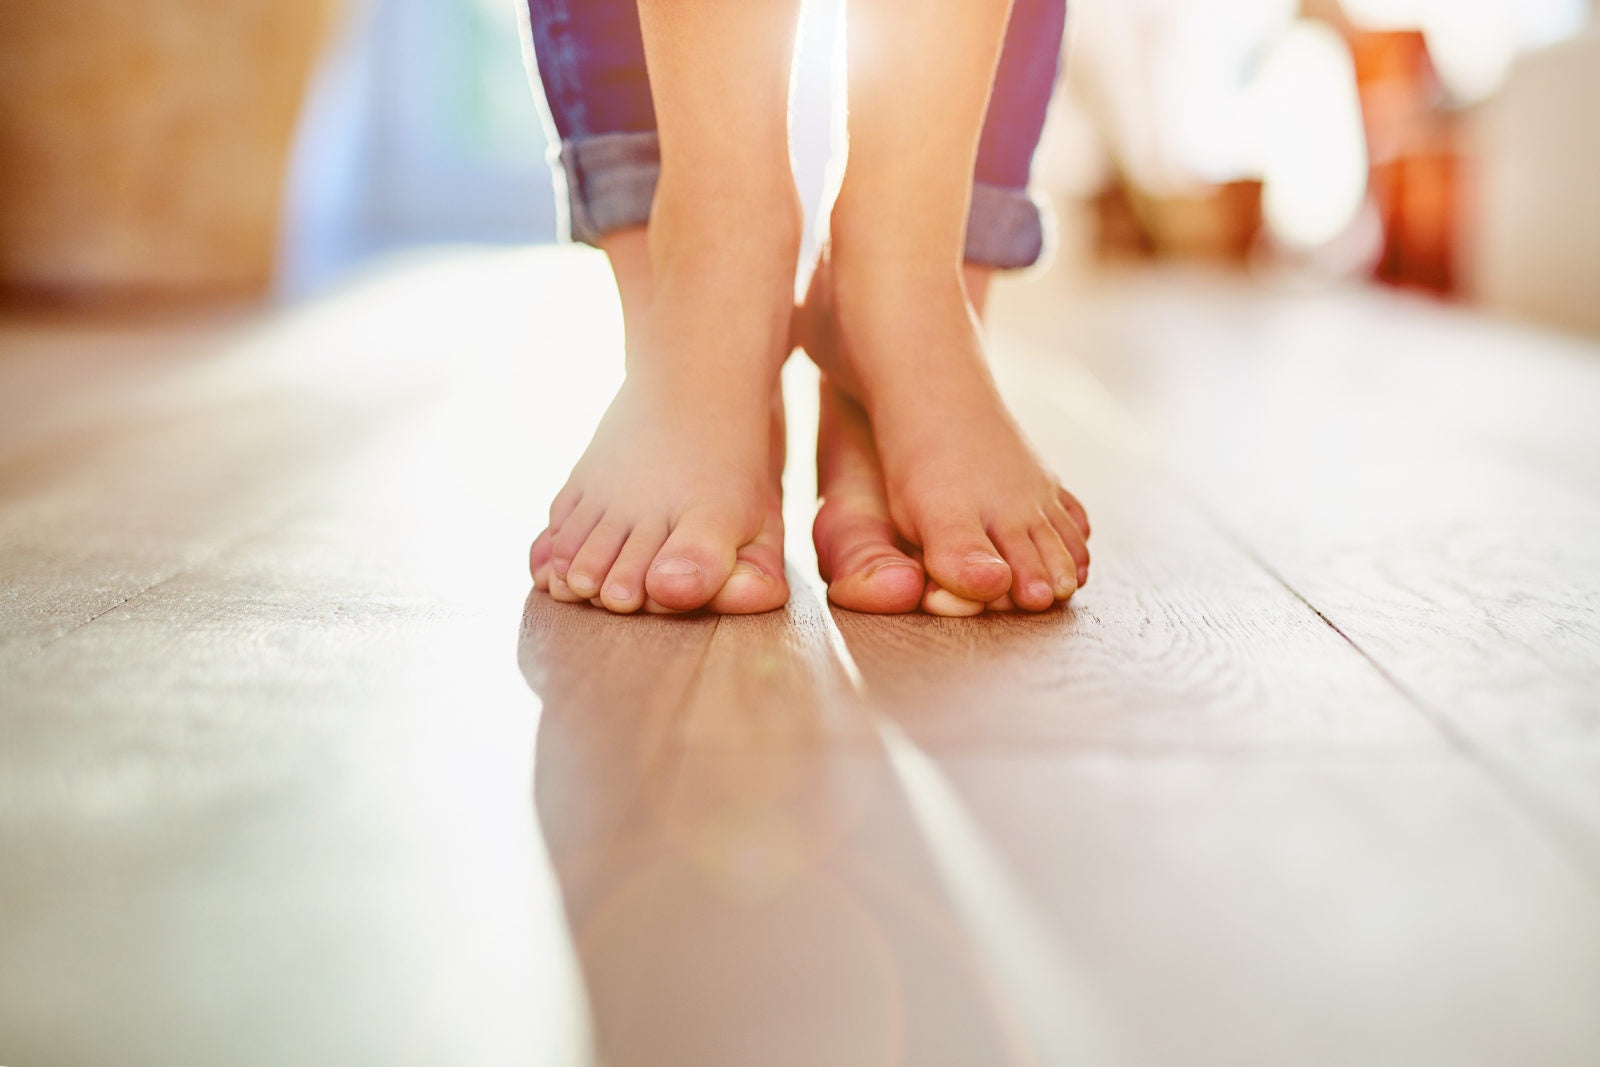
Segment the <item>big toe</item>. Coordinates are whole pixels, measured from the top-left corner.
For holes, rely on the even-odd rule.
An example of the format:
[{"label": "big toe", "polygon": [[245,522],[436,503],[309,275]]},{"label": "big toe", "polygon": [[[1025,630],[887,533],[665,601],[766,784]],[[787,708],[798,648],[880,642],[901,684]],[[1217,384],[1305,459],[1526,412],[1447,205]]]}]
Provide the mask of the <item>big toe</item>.
[{"label": "big toe", "polygon": [[982,525],[974,517],[971,521],[945,523],[927,530],[923,538],[924,564],[928,575],[938,586],[964,600],[986,604],[1006,594],[1013,583],[1011,569],[984,532]]},{"label": "big toe", "polygon": [[923,593],[924,575],[921,567],[912,559],[889,546],[882,554],[866,562],[860,569],[836,573],[828,588],[828,600],[841,607],[860,612],[884,614],[907,613],[917,609]]},{"label": "big toe", "polygon": [[649,598],[661,606],[674,611],[688,611],[706,606],[730,578],[736,559],[736,551],[741,539],[729,524],[712,516],[690,514],[679,522],[657,554],[647,574],[645,586]]},{"label": "big toe", "polygon": [[711,611],[724,614],[754,614],[777,610],[787,603],[789,590],[786,579],[780,538],[778,545],[759,540],[739,549],[730,576],[708,604]]},{"label": "big toe", "polygon": [[825,504],[814,525],[814,540],[818,551],[819,568],[828,582],[829,601],[848,610],[873,613],[902,613],[916,610],[923,591],[924,577],[921,565],[900,549],[892,524],[887,519],[871,515],[858,515]]}]

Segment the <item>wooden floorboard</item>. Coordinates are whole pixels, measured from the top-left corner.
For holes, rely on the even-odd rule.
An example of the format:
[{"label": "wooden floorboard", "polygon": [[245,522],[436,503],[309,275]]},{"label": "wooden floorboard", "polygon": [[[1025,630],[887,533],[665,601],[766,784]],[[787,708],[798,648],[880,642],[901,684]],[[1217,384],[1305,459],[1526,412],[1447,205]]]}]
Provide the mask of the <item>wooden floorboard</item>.
[{"label": "wooden floorboard", "polygon": [[442,253],[391,263],[314,304],[200,323],[0,322],[0,959],[0,1062],[19,1064],[1171,1064],[1593,1064],[1600,1050],[1600,895],[1595,885],[1598,472],[1595,346],[1356,292],[1296,298],[1189,273],[1114,278],[1081,290],[1048,276],[999,291],[994,332],[1000,374],[1026,427],[1094,515],[1094,576],[1068,609],[1030,618],[876,619],[826,608],[807,544],[815,373],[790,367],[789,608],[761,618],[619,618],[527,594],[525,546],[617,380],[620,325],[598,256],[568,250]]},{"label": "wooden floorboard", "polygon": [[1540,814],[1600,883],[1600,493],[1600,424],[1580,413],[1600,406],[1600,364],[1591,345],[1481,320],[1414,300],[1372,293],[1288,295],[1266,305],[1237,280],[1181,274],[1146,278],[1121,289],[1067,298],[1048,319],[1022,306],[1011,321],[1019,341],[1007,349],[1028,367],[1045,368],[1063,354],[1087,367],[1095,380],[1052,392],[1062,411],[1076,411],[1189,490],[1233,537],[1395,681],[1438,725]]}]

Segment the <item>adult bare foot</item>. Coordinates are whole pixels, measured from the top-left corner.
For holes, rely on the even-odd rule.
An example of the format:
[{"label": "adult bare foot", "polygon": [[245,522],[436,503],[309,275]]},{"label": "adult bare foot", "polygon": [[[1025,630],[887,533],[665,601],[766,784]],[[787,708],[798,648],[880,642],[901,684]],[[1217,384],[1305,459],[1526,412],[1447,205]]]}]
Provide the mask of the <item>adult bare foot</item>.
[{"label": "adult bare foot", "polygon": [[[886,549],[920,546],[929,582],[921,597],[924,609],[939,614],[975,614],[987,606],[1038,611],[1069,597],[1088,579],[1087,518],[1079,502],[1060,485],[1033,453],[1001,402],[987,367],[974,313],[960,271],[931,270],[902,260],[862,257],[841,262],[834,243],[819,262],[806,299],[806,348],[831,381],[860,400],[876,451],[853,450],[852,456],[881,458],[882,504],[861,502],[866,494],[850,493],[844,518],[818,514],[818,558],[833,566],[831,581],[849,589],[863,573],[853,560],[877,558]],[[876,510],[904,540],[897,543],[856,517]],[[824,497],[830,494],[829,469],[819,468]]]}]

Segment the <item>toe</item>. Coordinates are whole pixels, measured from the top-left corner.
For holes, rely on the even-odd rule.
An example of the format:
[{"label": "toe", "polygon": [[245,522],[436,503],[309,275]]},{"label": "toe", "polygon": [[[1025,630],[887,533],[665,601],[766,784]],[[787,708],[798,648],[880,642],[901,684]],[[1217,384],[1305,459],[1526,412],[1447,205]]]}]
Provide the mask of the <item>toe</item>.
[{"label": "toe", "polygon": [[593,599],[599,596],[601,587],[631,531],[624,523],[608,516],[597,524],[572,559],[565,576],[568,586],[577,594]]},{"label": "toe", "polygon": [[1082,587],[1087,581],[1090,559],[1090,554],[1086,541],[1086,536],[1064,508],[1052,509],[1050,516],[1050,524],[1074,561],[1076,572],[1075,577],[1077,586]]},{"label": "toe", "polygon": [[573,592],[561,576],[552,572],[549,581],[549,594],[552,599],[564,603],[584,603],[587,598],[580,596]]},{"label": "toe", "polygon": [[985,533],[975,516],[963,521],[947,521],[925,529],[923,538],[924,564],[928,575],[938,586],[960,598],[984,604],[1006,593],[1012,587],[1012,573],[1005,560]]},{"label": "toe", "polygon": [[1085,509],[1073,494],[1064,489],[1058,489],[1058,499],[1062,507],[1068,514],[1084,539],[1089,538],[1091,530],[1089,520]]},{"label": "toe", "polygon": [[539,534],[530,547],[529,560],[530,572],[536,589],[547,590],[550,567],[551,547],[551,531],[547,528]]},{"label": "toe", "polygon": [[1053,582],[1029,531],[1025,528],[1020,530],[996,531],[995,540],[1011,570],[1012,578],[1010,597],[1016,606],[1028,611],[1042,611],[1054,605],[1056,598]]},{"label": "toe", "polygon": [[741,536],[735,525],[724,517],[706,510],[689,512],[676,524],[651,565],[645,580],[648,596],[671,610],[692,610],[706,605],[728,579],[736,558],[736,549],[748,535]]},{"label": "toe", "polygon": [[[746,550],[741,551],[727,580],[708,605],[711,611],[726,614],[755,614],[779,609],[788,601],[789,591],[783,572],[781,553],[774,559],[761,558],[761,563],[750,557]],[[757,557],[764,557],[765,553],[757,553]]]},{"label": "toe", "polygon": [[985,609],[985,603],[958,597],[929,578],[921,602],[922,610],[928,614],[946,617],[969,617],[981,614]]},{"label": "toe", "polygon": [[593,530],[605,514],[600,506],[578,508],[561,524],[553,535],[551,555],[553,572],[565,579],[571,563]]},{"label": "toe", "polygon": [[582,492],[570,482],[553,498],[548,514],[548,528],[553,532],[559,530],[578,508],[582,498]]},{"label": "toe", "polygon": [[924,594],[925,576],[920,565],[905,554],[891,548],[879,556],[869,559],[856,569],[836,573],[833,581],[829,583],[827,594],[832,603],[853,611],[882,614],[906,613],[916,610]]},{"label": "toe", "polygon": [[885,517],[851,513],[824,505],[814,525],[814,539],[818,552],[819,570],[828,581],[828,600],[849,610],[874,613],[901,613],[915,611],[923,595],[925,582],[921,565],[900,549],[892,523]]},{"label": "toe", "polygon": [[711,611],[726,614],[753,614],[776,610],[788,601],[789,591],[784,573],[781,514],[775,511],[756,540],[738,550],[732,571],[724,584],[707,604]]},{"label": "toe", "polygon": [[646,606],[645,582],[649,566],[666,539],[667,531],[664,523],[634,528],[605,576],[599,595],[602,605],[610,611],[625,614],[635,612]]},{"label": "toe", "polygon": [[1077,589],[1077,564],[1053,526],[1042,522],[1031,531],[1032,539],[1049,576],[1055,598],[1060,601],[1070,598]]}]

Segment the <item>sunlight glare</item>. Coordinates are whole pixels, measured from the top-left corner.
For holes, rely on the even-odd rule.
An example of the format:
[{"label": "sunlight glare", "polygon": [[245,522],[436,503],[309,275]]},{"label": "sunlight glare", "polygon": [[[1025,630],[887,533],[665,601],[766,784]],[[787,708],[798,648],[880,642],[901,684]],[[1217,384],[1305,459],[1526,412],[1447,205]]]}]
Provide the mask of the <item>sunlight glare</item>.
[{"label": "sunlight glare", "polygon": [[1368,159],[1353,63],[1343,40],[1323,23],[1304,20],[1294,26],[1272,52],[1251,91],[1262,138],[1265,221],[1276,236],[1292,249],[1311,250],[1335,238],[1357,218],[1366,199]]}]

